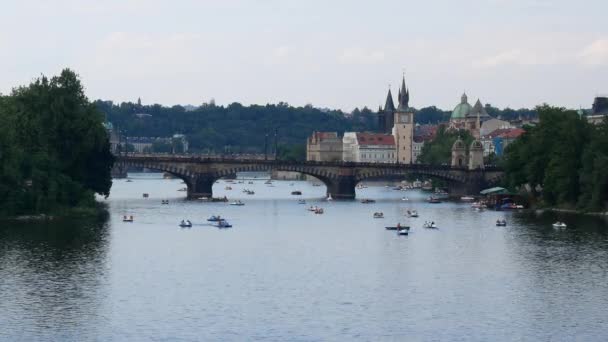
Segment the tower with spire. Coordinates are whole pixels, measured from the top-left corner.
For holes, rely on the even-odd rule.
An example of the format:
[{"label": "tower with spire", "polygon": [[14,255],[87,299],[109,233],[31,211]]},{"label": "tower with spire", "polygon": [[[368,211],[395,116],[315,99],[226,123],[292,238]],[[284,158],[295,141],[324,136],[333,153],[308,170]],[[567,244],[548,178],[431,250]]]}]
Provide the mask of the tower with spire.
[{"label": "tower with spire", "polygon": [[378,131],[384,133],[391,133],[393,126],[393,119],[395,111],[395,108],[390,87],[389,88],[387,96],[385,103],[384,109],[380,108],[379,112]]},{"label": "tower with spire", "polygon": [[397,162],[403,164],[411,164],[413,160],[413,147],[414,125],[414,111],[409,105],[410,95],[409,90],[405,84],[405,75],[403,75],[401,87],[399,91],[398,106],[394,112],[392,133],[395,138]]}]

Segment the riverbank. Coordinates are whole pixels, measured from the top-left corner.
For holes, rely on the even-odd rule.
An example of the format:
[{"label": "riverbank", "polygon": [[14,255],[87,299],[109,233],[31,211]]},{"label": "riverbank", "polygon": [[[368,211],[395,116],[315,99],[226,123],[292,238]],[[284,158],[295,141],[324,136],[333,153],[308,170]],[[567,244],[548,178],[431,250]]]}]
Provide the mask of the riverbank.
[{"label": "riverbank", "polygon": [[540,208],[538,209],[534,209],[536,212],[541,214],[546,211],[550,211],[554,212],[565,213],[573,214],[586,215],[592,216],[607,217],[608,215],[608,211],[604,212],[587,212],[579,210],[572,209],[550,208]]}]

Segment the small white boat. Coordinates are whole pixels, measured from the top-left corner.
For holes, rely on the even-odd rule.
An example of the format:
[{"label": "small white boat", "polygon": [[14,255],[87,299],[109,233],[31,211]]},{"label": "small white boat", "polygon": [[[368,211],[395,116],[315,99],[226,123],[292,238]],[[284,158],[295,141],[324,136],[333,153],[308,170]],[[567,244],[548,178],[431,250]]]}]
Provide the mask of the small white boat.
[{"label": "small white boat", "polygon": [[230,205],[235,206],[243,206],[246,204],[239,200],[236,201],[232,202],[231,201]]},{"label": "small white boat", "polygon": [[333,201],[333,199],[331,195],[332,194],[329,194],[326,200],[329,201]]},{"label": "small white boat", "polygon": [[407,212],[406,212],[408,217],[416,218],[419,217],[419,216],[416,210],[407,210]]},{"label": "small white boat", "polygon": [[439,228],[438,227],[435,223],[436,222],[425,222],[423,225],[424,228],[435,229]]},{"label": "small white boat", "polygon": [[192,223],[188,220],[182,220],[180,224],[178,225],[183,228],[188,228],[192,227]]},{"label": "small white boat", "polygon": [[300,199],[299,201],[298,199],[298,204],[306,204],[306,201],[304,199]]},{"label": "small white boat", "polygon": [[317,209],[313,212],[316,214],[324,214],[324,212],[323,208],[315,208]]},{"label": "small white boat", "polygon": [[382,212],[376,212],[373,214],[373,218],[384,218],[384,216]]},{"label": "small white boat", "polygon": [[462,202],[463,201],[468,202],[476,200],[475,199],[475,198],[471,196],[464,196],[460,198]]},{"label": "small white boat", "polygon": [[403,196],[402,201],[409,201],[409,198],[405,197],[404,198]]},{"label": "small white boat", "polygon": [[565,228],[568,226],[563,222],[558,221],[554,223],[551,225],[555,228]]},{"label": "small white boat", "polygon": [[504,219],[498,219],[496,222],[496,226],[506,226],[507,224],[506,220]]},{"label": "small white boat", "polygon": [[397,231],[397,234],[400,235],[409,235],[409,229],[401,229]]},{"label": "small white boat", "polygon": [[133,222],[134,220],[133,216],[132,215],[128,216],[124,215],[126,216],[123,216],[123,222]]}]

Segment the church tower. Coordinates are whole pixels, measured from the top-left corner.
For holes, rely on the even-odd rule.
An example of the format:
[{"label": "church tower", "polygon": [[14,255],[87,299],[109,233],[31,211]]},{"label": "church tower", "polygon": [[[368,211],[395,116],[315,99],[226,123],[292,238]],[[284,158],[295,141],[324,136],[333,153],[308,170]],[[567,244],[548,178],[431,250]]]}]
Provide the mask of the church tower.
[{"label": "church tower", "polygon": [[395,111],[394,116],[394,125],[392,132],[395,138],[397,163],[404,164],[412,164],[413,148],[414,122],[414,113],[413,109],[409,107],[409,89],[406,88],[404,76],[403,78],[401,88],[399,92],[398,107]]},{"label": "church tower", "polygon": [[378,131],[384,133],[391,133],[393,126],[393,119],[395,111],[395,108],[390,88],[389,88],[385,104],[384,109],[379,112]]}]

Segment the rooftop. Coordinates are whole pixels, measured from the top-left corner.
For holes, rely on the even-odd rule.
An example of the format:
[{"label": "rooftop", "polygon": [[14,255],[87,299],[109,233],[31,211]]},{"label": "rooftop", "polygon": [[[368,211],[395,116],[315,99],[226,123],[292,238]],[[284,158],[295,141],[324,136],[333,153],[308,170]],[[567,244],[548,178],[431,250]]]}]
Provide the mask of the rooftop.
[{"label": "rooftop", "polygon": [[361,132],[356,134],[358,143],[360,145],[377,145],[394,146],[395,144],[394,136],[389,134],[373,133],[369,133]]}]

